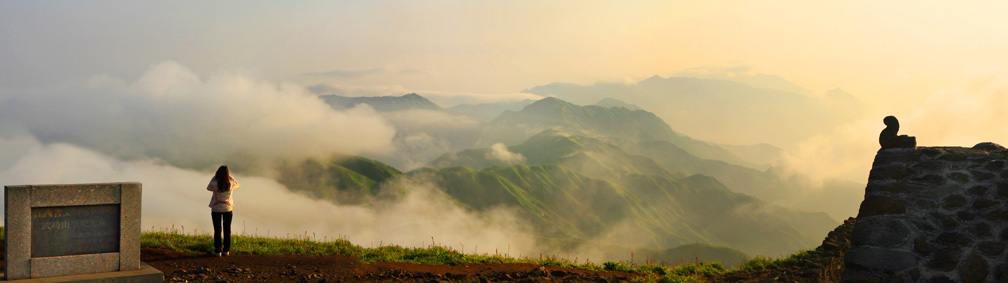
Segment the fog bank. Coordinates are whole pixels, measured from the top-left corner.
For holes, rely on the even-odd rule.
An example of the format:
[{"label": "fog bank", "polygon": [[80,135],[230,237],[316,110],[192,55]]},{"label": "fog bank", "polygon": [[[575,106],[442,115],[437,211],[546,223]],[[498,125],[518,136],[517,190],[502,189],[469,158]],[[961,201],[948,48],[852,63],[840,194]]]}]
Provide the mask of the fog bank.
[{"label": "fog bank", "polygon": [[[339,205],[294,193],[269,178],[236,174],[235,178],[242,186],[234,195],[235,202],[233,231],[238,234],[256,234],[262,236],[295,237],[309,236],[320,240],[341,237],[361,246],[394,245],[414,247],[427,246],[433,241],[437,244],[479,253],[495,252],[527,255],[537,252],[533,234],[513,211],[501,208],[485,213],[468,212],[435,188],[422,182],[402,181],[408,192],[403,198],[395,200],[381,200],[369,205]],[[139,182],[143,183],[142,224],[144,230],[156,230],[174,227],[187,233],[212,234],[209,204],[210,192],[204,190],[214,172],[183,169],[149,159],[124,161],[70,144],[42,144],[28,136],[0,137],[0,179],[5,185],[28,184],[114,182]]]},{"label": "fog bank", "polygon": [[30,89],[0,89],[0,121],[8,127],[21,128],[44,143],[65,142],[97,150],[116,157],[134,160],[146,158],[159,159],[180,167],[207,169],[221,163],[234,163],[239,171],[250,171],[280,159],[301,159],[338,153],[353,154],[390,152],[395,129],[369,107],[363,106],[343,111],[336,111],[300,86],[285,83],[277,84],[258,80],[251,76],[237,72],[215,74],[203,79],[184,66],[169,61],[154,65],[132,83],[106,75],[97,75],[85,81]]}]

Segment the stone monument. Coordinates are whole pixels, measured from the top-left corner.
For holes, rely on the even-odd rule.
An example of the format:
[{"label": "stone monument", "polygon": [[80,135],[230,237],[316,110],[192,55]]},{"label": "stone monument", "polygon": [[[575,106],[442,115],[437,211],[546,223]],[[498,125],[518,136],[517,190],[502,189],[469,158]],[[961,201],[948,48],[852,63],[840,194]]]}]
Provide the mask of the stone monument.
[{"label": "stone monument", "polygon": [[98,280],[104,282],[128,281],[133,282],[162,282],[164,277],[161,272],[140,262],[140,235],[141,197],[142,187],[140,183],[102,183],[96,184],[35,185],[5,186],[5,271],[4,276],[6,280],[69,277],[78,277],[82,274],[89,274],[86,278],[65,278],[69,280]]},{"label": "stone monument", "polygon": [[901,148],[912,148],[916,147],[916,137],[905,135],[898,135],[898,133],[900,126],[897,118],[893,116],[887,116],[882,120],[887,127],[880,132],[879,142],[882,149]]},{"label": "stone monument", "polygon": [[851,239],[851,245],[844,258],[845,266],[841,282],[1008,282],[1008,165],[1008,149],[993,143],[981,143],[971,148],[957,147],[927,147],[880,149],[875,157]]}]

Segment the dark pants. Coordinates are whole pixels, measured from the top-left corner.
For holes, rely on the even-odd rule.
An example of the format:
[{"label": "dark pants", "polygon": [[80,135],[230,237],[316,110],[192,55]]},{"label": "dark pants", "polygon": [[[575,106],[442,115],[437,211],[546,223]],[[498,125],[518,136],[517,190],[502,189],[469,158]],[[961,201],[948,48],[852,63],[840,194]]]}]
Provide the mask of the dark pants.
[{"label": "dark pants", "polygon": [[[231,225],[233,216],[232,212],[212,212],[212,220],[214,227],[214,252],[218,253],[225,252],[229,252],[231,243]],[[223,221],[223,250],[221,249],[222,241],[222,219]]]}]

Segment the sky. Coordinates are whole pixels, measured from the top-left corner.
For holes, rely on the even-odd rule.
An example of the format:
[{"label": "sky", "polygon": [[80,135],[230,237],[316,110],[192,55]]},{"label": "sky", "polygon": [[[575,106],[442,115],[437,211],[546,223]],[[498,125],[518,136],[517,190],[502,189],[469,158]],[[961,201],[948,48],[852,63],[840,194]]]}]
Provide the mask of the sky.
[{"label": "sky", "polygon": [[823,3],[806,1],[308,1],[294,3],[217,1],[168,2],[88,1],[65,3],[41,3],[30,1],[6,1],[0,5],[0,63],[0,85],[7,87],[32,87],[105,74],[132,80],[152,65],[171,59],[201,74],[240,69],[269,80],[305,84],[326,83],[351,88],[441,92],[449,94],[504,95],[551,82],[587,83],[638,80],[654,75],[668,76],[686,68],[745,65],[758,72],[780,76],[812,90],[841,88],[861,97],[917,96],[963,82],[1008,63],[1008,30],[1001,14],[1006,4],[995,1],[952,3],[941,1],[850,1]]},{"label": "sky", "polygon": [[[160,173],[129,173],[123,166],[139,166],[148,171],[191,177],[223,158],[250,160],[243,152],[260,152],[267,158],[300,158],[333,152],[388,154],[394,125],[367,107],[333,112],[306,89],[321,84],[346,96],[400,95],[415,91],[444,106],[537,98],[522,90],[556,82],[590,85],[596,83],[633,83],[655,75],[666,77],[702,70],[745,70],[745,74],[724,73],[718,77],[764,74],[783,78],[818,95],[839,88],[863,102],[865,115],[793,144],[777,166],[820,179],[839,178],[861,182],[865,181],[885,114],[900,117],[902,134],[916,135],[920,145],[970,146],[985,141],[1008,143],[1008,110],[1008,19],[1003,14],[1008,5],[1001,1],[520,1],[143,1],[0,1],[0,142],[22,146],[0,151],[0,175],[7,182],[45,182],[104,181],[83,175],[48,176],[29,165],[50,160],[68,166],[80,160],[97,160],[76,169],[101,171],[100,176],[144,176],[157,180]],[[206,139],[216,132],[236,130],[235,140]],[[764,142],[756,140],[710,140],[717,143],[746,144]],[[170,183],[161,183],[154,195],[170,195]],[[222,112],[212,106],[218,103],[232,106]],[[243,148],[227,151],[239,139]],[[277,143],[300,150],[279,150]],[[279,185],[258,179],[272,189]]]}]

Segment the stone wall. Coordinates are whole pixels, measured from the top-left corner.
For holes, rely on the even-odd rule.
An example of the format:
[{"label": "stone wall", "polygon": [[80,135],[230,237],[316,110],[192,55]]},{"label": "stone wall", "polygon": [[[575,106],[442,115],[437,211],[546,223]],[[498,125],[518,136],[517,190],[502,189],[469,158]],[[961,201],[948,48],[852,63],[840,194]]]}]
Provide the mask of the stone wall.
[{"label": "stone wall", "polygon": [[947,147],[918,147],[914,149],[882,149],[876,155],[851,239],[851,247],[845,255],[845,268],[841,282],[1008,282],[1008,254],[1005,247],[1008,242],[1008,169],[1005,165],[1008,160],[1008,150],[995,144],[983,143],[971,148]]}]

